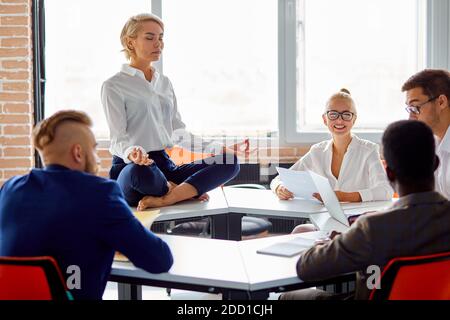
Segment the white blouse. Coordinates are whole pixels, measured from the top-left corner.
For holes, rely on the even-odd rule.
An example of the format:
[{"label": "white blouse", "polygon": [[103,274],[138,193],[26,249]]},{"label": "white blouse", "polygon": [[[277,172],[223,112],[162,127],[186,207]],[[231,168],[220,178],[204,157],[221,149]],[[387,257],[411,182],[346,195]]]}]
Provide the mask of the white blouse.
[{"label": "white blouse", "polygon": [[101,91],[101,98],[103,107],[109,127],[111,144],[110,153],[123,159],[127,164],[131,161],[127,158],[133,148],[138,147],[144,152],[162,150],[175,144],[196,152],[219,153],[224,145],[218,142],[205,141],[187,131],[178,111],[176,99],[172,85],[169,79],[155,70],[151,82],[147,81],[143,72],[124,63],[120,72],[104,82]]},{"label": "white blouse", "polygon": [[437,145],[436,154],[438,155],[440,162],[438,169],[435,172],[435,176],[436,190],[446,197],[450,199],[450,172],[449,168],[450,162],[450,126],[446,132],[443,138]]},{"label": "white blouse", "polygon": [[[327,178],[335,191],[352,192],[359,192],[363,201],[390,200],[393,195],[393,190],[388,181],[384,168],[380,159],[379,149],[378,145],[369,141],[358,138],[356,135],[352,135],[352,140],[344,156],[337,180],[331,172],[332,152],[332,140],[324,141],[312,146],[308,153],[296,162],[290,169],[301,171],[310,170]],[[271,181],[270,187],[274,192],[281,182],[278,176]]]}]

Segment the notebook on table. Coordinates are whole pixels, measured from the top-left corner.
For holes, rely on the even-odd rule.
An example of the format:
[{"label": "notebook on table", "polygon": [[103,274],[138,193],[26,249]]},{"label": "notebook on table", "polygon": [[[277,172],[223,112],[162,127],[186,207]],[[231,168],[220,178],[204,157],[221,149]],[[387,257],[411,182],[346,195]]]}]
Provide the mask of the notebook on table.
[{"label": "notebook on table", "polygon": [[302,237],[298,237],[291,240],[277,243],[271,245],[257,250],[257,253],[277,256],[284,257],[291,257],[297,255],[313,246],[316,240],[312,239],[307,239]]}]

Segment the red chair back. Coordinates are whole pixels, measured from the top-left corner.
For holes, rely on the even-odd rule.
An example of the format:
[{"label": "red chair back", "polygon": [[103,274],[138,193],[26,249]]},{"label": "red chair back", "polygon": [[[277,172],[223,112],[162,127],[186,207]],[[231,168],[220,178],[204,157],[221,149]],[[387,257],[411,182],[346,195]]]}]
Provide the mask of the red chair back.
[{"label": "red chair back", "polygon": [[0,300],[68,300],[67,290],[64,279],[56,262],[52,257],[0,257]]},{"label": "red chair back", "polygon": [[444,253],[413,257],[393,258],[387,265],[383,271],[381,277],[381,288],[372,290],[370,297],[371,300],[450,300],[450,251]]}]

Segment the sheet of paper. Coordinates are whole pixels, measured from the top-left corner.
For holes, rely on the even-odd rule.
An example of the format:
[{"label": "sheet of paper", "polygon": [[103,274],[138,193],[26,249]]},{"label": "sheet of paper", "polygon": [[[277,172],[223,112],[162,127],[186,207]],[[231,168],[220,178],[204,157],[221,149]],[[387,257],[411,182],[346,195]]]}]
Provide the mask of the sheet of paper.
[{"label": "sheet of paper", "polygon": [[119,252],[116,252],[114,257],[114,261],[121,262],[129,262],[128,258]]},{"label": "sheet of paper", "polygon": [[138,211],[133,208],[132,211],[134,215],[145,228],[150,229],[151,226],[155,219],[159,216],[160,212],[159,208],[155,210],[150,210]]},{"label": "sheet of paper", "polygon": [[309,172],[305,171],[298,171],[277,167],[277,170],[280,176],[280,179],[285,187],[294,194],[295,197],[300,198],[311,200],[316,200],[312,195],[313,193],[317,193],[318,191],[311,176]]}]

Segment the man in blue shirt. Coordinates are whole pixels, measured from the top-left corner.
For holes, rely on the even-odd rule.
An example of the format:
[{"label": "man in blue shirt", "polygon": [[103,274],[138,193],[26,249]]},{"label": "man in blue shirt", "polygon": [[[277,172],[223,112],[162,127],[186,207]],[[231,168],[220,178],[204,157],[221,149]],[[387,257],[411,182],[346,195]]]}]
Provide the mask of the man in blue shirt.
[{"label": "man in blue shirt", "polygon": [[0,256],[51,256],[55,258],[66,278],[71,275],[66,273],[69,266],[79,266],[81,287],[71,291],[76,299],[101,299],[108,279],[115,251],[121,252],[136,266],[152,273],[168,272],[173,262],[172,254],[166,243],[144,228],[134,216],[126,203],[116,182],[95,176],[97,169],[96,143],[91,128],[92,122],[86,114],[76,111],[61,111],[40,123],[33,132],[34,145],[39,151],[45,165],[45,169],[34,169],[27,175],[14,177],[6,182],[0,190]]}]

